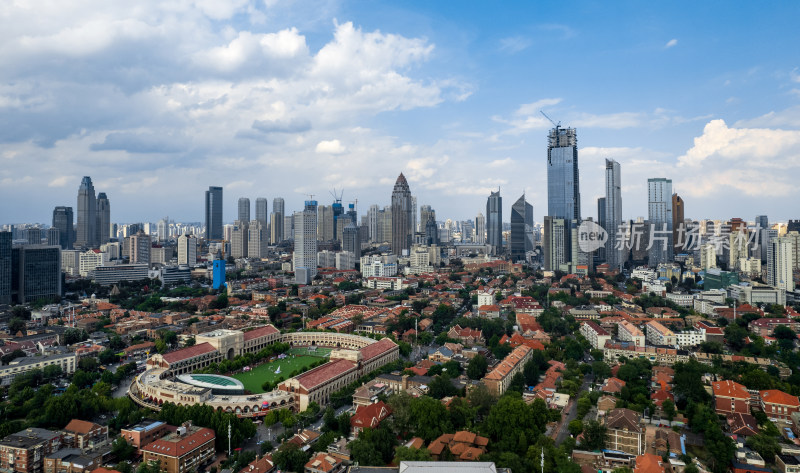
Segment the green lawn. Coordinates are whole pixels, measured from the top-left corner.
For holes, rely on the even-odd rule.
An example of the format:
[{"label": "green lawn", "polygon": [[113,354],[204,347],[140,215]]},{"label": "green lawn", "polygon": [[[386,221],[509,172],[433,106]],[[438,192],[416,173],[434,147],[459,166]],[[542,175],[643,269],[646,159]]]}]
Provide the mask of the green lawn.
[{"label": "green lawn", "polygon": [[[317,356],[306,356],[288,357],[282,360],[276,360],[270,363],[265,363],[253,368],[251,371],[232,375],[232,377],[241,381],[246,389],[253,393],[260,393],[264,392],[261,386],[265,381],[269,381],[273,383],[281,376],[285,379],[289,378],[292,372],[309,366],[313,363],[324,358]],[[280,365],[280,374],[273,373]]]}]

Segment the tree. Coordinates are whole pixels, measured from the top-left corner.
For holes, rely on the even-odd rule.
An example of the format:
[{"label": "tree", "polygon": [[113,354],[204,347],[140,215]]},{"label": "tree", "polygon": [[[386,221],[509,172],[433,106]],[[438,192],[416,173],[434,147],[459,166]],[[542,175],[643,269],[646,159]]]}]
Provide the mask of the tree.
[{"label": "tree", "polygon": [[122,437],[118,437],[112,444],[112,453],[119,461],[123,461],[128,460],[132,458],[135,452],[135,448],[131,445]]},{"label": "tree", "polygon": [[8,327],[9,331],[12,335],[19,332],[26,333],[27,326],[25,321],[19,318],[13,317],[8,323]]},{"label": "tree", "polygon": [[662,408],[668,420],[671,424],[675,416],[676,412],[675,405],[673,401],[667,398],[662,404]]},{"label": "tree", "polygon": [[399,446],[396,450],[395,457],[392,463],[399,465],[403,461],[431,461],[431,456],[430,451],[426,448],[417,449],[403,446]]},{"label": "tree", "polygon": [[594,376],[601,379],[611,377],[611,368],[605,362],[601,361],[594,361],[591,366]]},{"label": "tree", "polygon": [[477,380],[482,378],[486,373],[488,367],[488,363],[485,357],[479,354],[478,354],[469,361],[467,368],[467,375],[470,379]]},{"label": "tree", "polygon": [[605,448],[606,438],[606,427],[596,420],[591,420],[584,425],[584,436],[580,447],[591,450],[600,450]]},{"label": "tree", "polygon": [[483,383],[480,383],[470,390],[467,396],[467,399],[472,407],[476,409],[476,412],[479,417],[484,417],[489,413],[491,408],[495,403],[496,399],[494,396]]},{"label": "tree", "polygon": [[583,424],[582,420],[578,419],[573,419],[575,420],[570,421],[568,425],[568,429],[571,435],[576,436],[580,434],[583,430]]},{"label": "tree", "polygon": [[303,472],[306,464],[310,458],[310,453],[303,452],[296,444],[290,443],[285,443],[277,450],[273,456],[274,463],[280,468],[286,470],[296,472]]},{"label": "tree", "polygon": [[775,455],[781,453],[781,448],[776,437],[772,435],[768,435],[765,431],[758,434],[747,438],[746,444],[762,456],[767,463],[773,463]]},{"label": "tree", "polygon": [[1,359],[3,364],[8,364],[15,359],[19,358],[23,358],[27,356],[23,350],[19,349],[16,349],[10,353],[3,355]]},{"label": "tree", "polygon": [[109,365],[115,363],[119,361],[119,357],[116,352],[110,349],[106,349],[99,354],[98,358],[101,364],[105,365]]},{"label": "tree", "polygon": [[524,392],[525,384],[525,379],[523,373],[518,372],[513,375],[506,391],[512,391],[520,393]]},{"label": "tree", "polygon": [[724,330],[725,340],[732,349],[733,351],[737,352],[742,350],[746,344],[746,340],[750,333],[744,328],[736,324],[729,324]]},{"label": "tree", "polygon": [[442,399],[443,397],[452,396],[456,394],[458,390],[451,382],[450,378],[447,374],[443,374],[434,377],[429,384],[429,395],[436,399]]}]

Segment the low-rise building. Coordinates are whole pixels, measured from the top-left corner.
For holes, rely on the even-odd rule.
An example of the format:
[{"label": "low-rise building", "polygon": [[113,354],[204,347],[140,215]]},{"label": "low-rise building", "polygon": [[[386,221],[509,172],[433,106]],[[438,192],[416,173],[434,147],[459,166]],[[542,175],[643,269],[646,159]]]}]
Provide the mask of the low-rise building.
[{"label": "low-rise building", "polygon": [[10,362],[8,365],[0,366],[0,384],[5,385],[9,385],[16,376],[36,369],[41,370],[49,366],[59,366],[63,374],[71,374],[75,372],[77,361],[76,353],[67,353],[47,356],[38,356],[18,358]]},{"label": "low-rise building", "polygon": [[215,432],[211,429],[194,426],[188,423],[177,428],[176,432],[168,434],[142,448],[143,462],[155,462],[165,473],[181,473],[202,470],[205,466],[215,455]]},{"label": "low-rise building", "polygon": [[645,325],[646,329],[646,339],[651,345],[660,346],[672,346],[676,345],[676,338],[675,333],[658,322],[654,321],[650,321]]},{"label": "low-rise building", "polygon": [[0,470],[8,472],[31,473],[43,473],[43,461],[46,456],[60,449],[62,445],[62,433],[39,428],[29,428],[7,436],[0,441]]},{"label": "low-rise building", "polygon": [[622,408],[615,408],[609,412],[605,418],[605,425],[607,430],[606,447],[611,450],[616,450],[628,453],[634,455],[640,455],[644,453],[646,445],[644,437],[645,431],[640,414],[630,409]]},{"label": "low-rise building", "polygon": [[760,392],[760,402],[762,410],[773,422],[780,422],[786,424],[792,424],[792,414],[800,411],[800,402],[797,396],[791,395],[779,390],[764,390]]},{"label": "low-rise building", "polygon": [[391,415],[391,410],[388,405],[381,401],[365,406],[357,406],[355,414],[350,419],[351,429],[352,435],[357,435],[366,428],[377,428],[381,422]]},{"label": "low-rise building", "polygon": [[516,348],[508,355],[483,378],[483,382],[492,393],[499,397],[505,393],[514,375],[522,372],[524,365],[532,356],[533,350],[529,347],[525,345],[521,345]]},{"label": "low-rise building", "polygon": [[718,414],[725,415],[732,413],[750,414],[750,395],[745,386],[730,380],[713,382],[712,387],[715,403],[715,409]]},{"label": "low-rise building", "polygon": [[93,450],[109,443],[108,427],[90,422],[77,419],[72,419],[63,430],[63,442],[64,446],[79,449],[84,451],[89,450]]},{"label": "low-rise building", "polygon": [[132,427],[121,429],[120,436],[137,449],[137,453],[142,447],[151,443],[165,435],[168,431],[169,427],[165,422],[153,420],[145,419]]},{"label": "low-rise building", "polygon": [[593,348],[598,349],[603,349],[607,341],[611,340],[611,334],[593,321],[584,321],[579,328],[580,332],[590,343]]},{"label": "low-rise building", "polygon": [[620,340],[633,342],[636,347],[641,347],[645,346],[645,336],[640,329],[631,323],[625,320],[622,320],[617,323],[617,335]]}]

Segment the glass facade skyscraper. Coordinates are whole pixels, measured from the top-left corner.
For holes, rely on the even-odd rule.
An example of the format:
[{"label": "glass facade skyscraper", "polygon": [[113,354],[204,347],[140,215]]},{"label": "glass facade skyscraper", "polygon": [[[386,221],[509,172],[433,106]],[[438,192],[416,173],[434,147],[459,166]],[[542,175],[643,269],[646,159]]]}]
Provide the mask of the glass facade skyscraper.
[{"label": "glass facade skyscraper", "polygon": [[651,246],[648,255],[648,266],[654,267],[661,263],[671,262],[673,258],[672,209],[672,179],[660,178],[649,178],[648,183],[648,220],[651,230],[650,238]]},{"label": "glass facade skyscraper", "polygon": [[80,247],[95,247],[97,244],[97,206],[95,192],[90,176],[84,176],[80,184],[77,202],[77,208],[78,212],[77,219],[77,226],[76,245]]},{"label": "glass facade skyscraper", "polygon": [[74,221],[73,211],[72,207],[59,206],[54,208],[52,223],[52,227],[58,229],[59,233],[59,243],[62,249],[72,249],[73,245],[75,242],[75,233],[73,225]]},{"label": "glass facade skyscraper", "polygon": [[550,253],[555,254],[561,254],[566,255],[567,263],[571,261],[572,247],[571,229],[576,227],[581,221],[577,140],[576,130],[572,128],[562,128],[557,126],[550,130],[548,137],[547,171],[548,189],[548,216],[554,219],[563,219],[567,228],[563,233],[563,242],[557,239],[554,232],[554,238],[544,243],[548,244],[563,245],[563,249],[559,248]]},{"label": "glass facade skyscraper", "polygon": [[622,220],[621,179],[621,169],[619,163],[614,160],[605,159],[605,183],[606,187],[605,208],[602,226],[606,230],[608,237],[605,247],[606,260],[610,269],[619,269],[624,262],[623,253],[621,249],[617,249],[617,237]]},{"label": "glass facade skyscraper", "polygon": [[487,201],[486,212],[486,230],[487,234],[486,243],[492,246],[492,251],[496,254],[502,253],[503,244],[502,243],[502,198],[499,190],[496,192],[491,192]]},{"label": "glass facade skyscraper", "polygon": [[205,193],[205,213],[206,239],[211,240],[223,240],[223,188],[211,186]]},{"label": "glass facade skyscraper", "polygon": [[391,199],[392,231],[392,251],[396,256],[401,256],[405,250],[407,253],[411,247],[412,238],[414,232],[412,226],[412,199],[409,185],[404,175],[401,173],[398,177],[393,190]]},{"label": "glass facade skyscraper", "polygon": [[533,250],[533,206],[527,202],[524,194],[512,205],[511,212],[511,224],[510,247],[511,257],[512,261],[517,261],[524,260],[526,256],[526,252]]}]

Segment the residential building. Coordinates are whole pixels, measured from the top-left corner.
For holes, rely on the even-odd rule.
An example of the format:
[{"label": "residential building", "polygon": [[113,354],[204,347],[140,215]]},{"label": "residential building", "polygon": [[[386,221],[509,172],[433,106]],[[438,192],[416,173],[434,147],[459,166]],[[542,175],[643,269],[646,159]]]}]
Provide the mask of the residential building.
[{"label": "residential building", "polygon": [[475,219],[475,233],[474,242],[477,244],[482,245],[486,243],[486,220],[483,214],[479,213]]},{"label": "residential building", "polygon": [[0,470],[7,472],[32,473],[43,473],[44,457],[60,449],[62,444],[62,433],[38,428],[27,428],[27,429],[11,434],[0,440]]},{"label": "residential building", "polygon": [[616,408],[609,411],[605,418],[606,434],[606,449],[621,451],[634,455],[643,455],[646,446],[645,439],[645,430],[639,413],[630,409],[622,408]]},{"label": "residential building", "polygon": [[767,283],[773,287],[783,289],[789,292],[794,291],[794,287],[793,272],[795,264],[794,257],[794,239],[790,237],[779,237],[774,239],[770,242],[771,248],[771,253],[768,257],[767,266]]},{"label": "residential building", "polygon": [[605,176],[606,196],[604,199],[605,208],[603,214],[604,220],[599,224],[606,230],[608,237],[605,246],[606,261],[610,270],[620,270],[625,261],[625,255],[622,248],[622,245],[618,245],[618,235],[622,221],[621,176],[620,164],[614,160],[605,159]]},{"label": "residential building", "polygon": [[611,340],[611,334],[596,323],[592,321],[586,321],[580,324],[580,332],[590,343],[594,349],[603,349],[607,341]]},{"label": "residential building", "polygon": [[294,236],[294,243],[293,266],[295,273],[295,281],[299,284],[310,284],[317,272],[316,258],[317,254],[317,201],[311,200],[305,202],[305,209],[301,212],[295,212],[293,221],[295,229]]},{"label": "residential building", "polygon": [[178,237],[178,253],[177,257],[179,265],[184,265],[193,266],[197,264],[197,238],[190,234],[183,234]]},{"label": "residential building", "polygon": [[718,414],[725,415],[735,413],[750,414],[750,402],[751,396],[746,387],[740,384],[730,380],[712,382],[712,387],[715,405],[715,409]]},{"label": "residential building", "polygon": [[185,423],[174,432],[150,443],[142,448],[143,462],[155,462],[165,473],[181,473],[202,470],[215,455],[215,432],[207,428],[194,426],[189,423]]},{"label": "residential building", "polygon": [[544,269],[548,271],[553,271],[558,270],[569,261],[569,254],[565,245],[567,230],[567,221],[564,219],[545,216],[544,219],[543,243],[544,251]]},{"label": "residential building", "polygon": [[620,340],[633,342],[636,347],[641,347],[645,346],[645,336],[638,327],[625,320],[617,322],[617,335]]},{"label": "residential building", "polygon": [[165,422],[148,419],[144,419],[137,424],[129,428],[123,428],[120,432],[120,436],[137,449],[137,453],[143,447],[162,437],[169,432],[169,427]]},{"label": "residential building", "polygon": [[356,406],[356,411],[350,419],[351,433],[356,436],[366,428],[377,428],[381,422],[391,415],[391,409],[384,401],[379,401],[368,405]]},{"label": "residential building", "polygon": [[248,243],[249,229],[249,221],[242,221],[236,220],[233,225],[231,237],[231,245],[230,256],[234,258],[244,258],[248,256],[249,242]]},{"label": "residential building", "polygon": [[774,422],[779,422],[785,424],[792,424],[792,414],[800,411],[800,402],[797,397],[786,393],[782,391],[773,389],[774,390],[764,390],[760,391],[760,404],[763,412]]},{"label": "residential building", "polygon": [[748,325],[748,330],[759,336],[764,337],[772,336],[776,327],[781,326],[785,326],[796,332],[794,333],[800,332],[800,322],[794,320],[786,317],[778,318],[763,317],[758,319],[752,320]]},{"label": "residential building", "polygon": [[498,364],[484,377],[482,381],[493,394],[498,397],[503,395],[506,391],[514,375],[522,372],[525,363],[532,357],[533,349],[525,345],[521,345],[517,347]]},{"label": "residential building", "polygon": [[109,443],[108,426],[102,426],[95,423],[77,419],[72,419],[63,430],[63,445],[67,447],[79,449],[83,451],[94,450]]},{"label": "residential building", "polygon": [[706,270],[717,267],[716,254],[716,248],[714,244],[711,243],[707,244],[701,245],[700,250],[700,265],[701,269]]},{"label": "residential building", "polygon": [[645,325],[646,333],[646,339],[650,344],[658,346],[676,346],[676,337],[675,333],[658,322],[654,321],[650,321]]},{"label": "residential building", "polygon": [[650,453],[646,453],[636,457],[635,462],[634,473],[665,473],[667,463],[663,462],[663,456]]},{"label": "residential building", "polygon": [[341,459],[337,458],[326,452],[318,452],[305,464],[304,471],[306,473],[336,473],[344,471],[344,465]]},{"label": "residential building", "polygon": [[285,204],[283,198],[278,197],[278,198],[273,199],[273,211],[270,215],[270,242],[273,244],[277,244],[283,241],[287,232],[285,228]]}]

